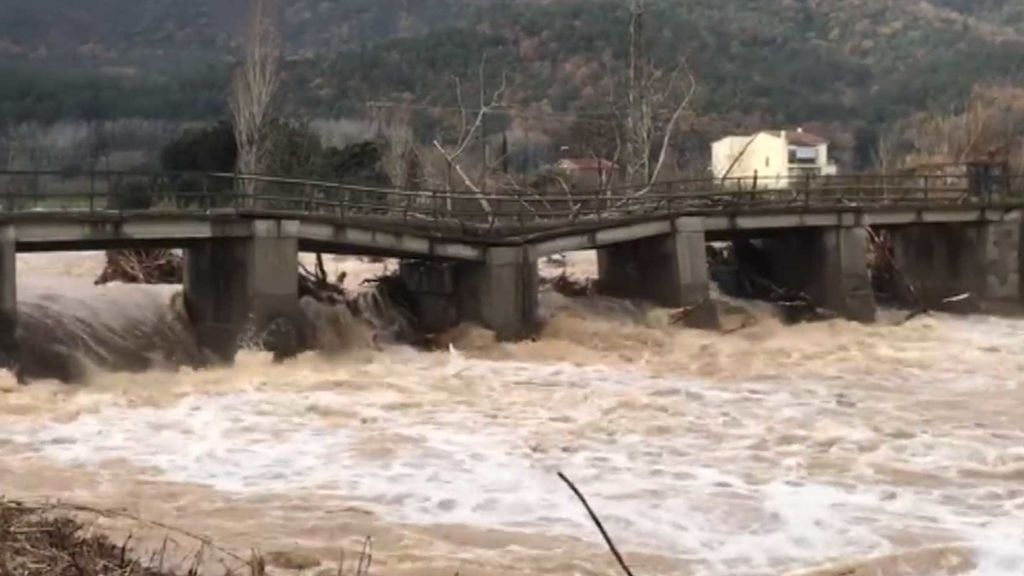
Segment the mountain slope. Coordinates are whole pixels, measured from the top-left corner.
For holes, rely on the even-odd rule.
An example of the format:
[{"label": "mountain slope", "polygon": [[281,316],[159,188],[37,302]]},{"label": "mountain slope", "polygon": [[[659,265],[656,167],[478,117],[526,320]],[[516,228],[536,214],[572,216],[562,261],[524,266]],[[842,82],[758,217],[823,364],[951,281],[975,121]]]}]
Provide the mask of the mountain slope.
[{"label": "mountain slope", "polygon": [[[1020,23],[1024,5],[1012,0],[650,0],[650,51],[664,69],[673,69],[685,58],[700,79],[700,113],[742,124],[822,121],[875,123],[924,109],[961,102],[974,83],[1024,82],[1024,45]],[[352,113],[368,100],[397,100],[434,105],[453,105],[452,76],[467,79],[469,90],[484,53],[492,80],[505,71],[513,78],[509,96],[514,105],[569,112],[601,110],[624,72],[627,0],[292,0],[286,3],[285,20],[289,44],[288,103],[310,115]],[[4,0],[10,7],[0,12],[0,63],[0,74],[18,80],[0,87],[0,122],[28,118],[52,119],[69,116],[133,114],[180,117],[223,114],[222,97],[244,16],[245,0]]]},{"label": "mountain slope", "polygon": [[[884,0],[687,0],[651,1],[651,52],[664,68],[671,70],[682,57],[689,61],[701,81],[703,110],[777,116],[793,121],[839,118],[849,114],[889,117],[936,104],[947,104],[961,98],[975,82],[1020,80],[1024,62],[1024,43],[1011,32],[995,36],[989,26],[919,2]],[[451,102],[450,75],[473,78],[476,65],[486,51],[492,69],[508,69],[517,77],[513,93],[521,103],[545,101],[555,109],[594,109],[613,91],[613,80],[623,75],[627,10],[623,0],[564,0],[491,11],[477,26],[433,32],[427,36],[386,41],[358,53],[344,53],[316,62],[305,71],[307,80],[326,82],[322,103],[386,97]]]}]

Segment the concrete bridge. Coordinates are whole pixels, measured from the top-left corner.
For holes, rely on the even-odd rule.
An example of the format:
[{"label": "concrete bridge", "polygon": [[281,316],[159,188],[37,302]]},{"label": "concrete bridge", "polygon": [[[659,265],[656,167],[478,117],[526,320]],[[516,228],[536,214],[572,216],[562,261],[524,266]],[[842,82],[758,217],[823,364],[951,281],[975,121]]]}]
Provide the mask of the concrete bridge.
[{"label": "concrete bridge", "polygon": [[175,247],[185,250],[185,298],[202,345],[223,359],[233,358],[242,327],[285,318],[300,323],[296,269],[300,251],[402,258],[401,273],[426,326],[439,328],[465,320],[477,321],[507,340],[525,337],[533,330],[537,307],[537,260],[549,255],[580,250],[598,250],[601,288],[610,295],[649,301],[667,307],[698,307],[709,299],[709,279],[706,246],[709,241],[757,239],[770,257],[773,282],[808,294],[819,304],[857,321],[872,321],[876,306],[867,264],[869,230],[888,230],[897,263],[928,301],[968,291],[980,299],[1020,301],[1024,179],[1008,177],[982,181],[964,176],[850,176],[803,182],[791,189],[745,189],[741,182],[698,180],[666,183],[648,188],[542,194],[492,195],[365,188],[327,182],[224,174],[0,172],[0,348],[13,350],[16,325],[16,252]]}]

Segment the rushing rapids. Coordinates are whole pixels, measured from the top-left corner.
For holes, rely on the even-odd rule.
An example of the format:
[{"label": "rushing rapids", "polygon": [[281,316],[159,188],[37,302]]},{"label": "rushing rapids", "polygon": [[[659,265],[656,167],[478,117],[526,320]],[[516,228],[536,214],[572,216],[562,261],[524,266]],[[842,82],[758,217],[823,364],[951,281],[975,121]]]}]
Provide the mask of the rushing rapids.
[{"label": "rushing rapids", "polygon": [[[1024,320],[938,315],[868,326],[836,321],[785,326],[754,305],[755,324],[726,336],[672,326],[668,313],[606,300],[544,294],[545,328],[534,342],[502,345],[481,330],[465,326],[445,337],[443,350],[428,352],[374,341],[373,327],[308,306],[331,353],[308,354],[278,365],[262,353],[244,352],[234,368],[178,368],[196,352],[176,310],[175,287],[80,287],[55,276],[93,277],[90,260],[53,255],[22,258],[21,313],[34,349],[76,350],[89,381],[73,387],[43,381],[24,388],[8,377],[0,385],[0,482],[6,496],[34,500],[53,498],[118,509],[211,536],[221,547],[301,553],[330,568],[366,534],[374,537],[376,574],[611,574],[615,566],[581,507],[555,475],[561,469],[586,493],[637,574],[756,575],[1018,575],[1024,572],[1024,390]],[[141,545],[159,546],[163,533],[108,519],[103,522],[111,532],[134,530]],[[147,372],[106,373],[101,359],[125,355]],[[362,264],[349,262],[351,281],[374,274]],[[569,266],[578,275],[594,273],[586,258]]]}]

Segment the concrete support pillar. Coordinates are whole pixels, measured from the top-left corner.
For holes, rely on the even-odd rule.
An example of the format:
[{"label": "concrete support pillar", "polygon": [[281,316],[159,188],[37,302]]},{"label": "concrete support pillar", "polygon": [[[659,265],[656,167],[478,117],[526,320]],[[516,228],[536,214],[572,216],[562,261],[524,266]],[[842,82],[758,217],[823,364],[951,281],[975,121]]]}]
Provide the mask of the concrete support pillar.
[{"label": "concrete support pillar", "polygon": [[987,301],[1020,303],[1024,301],[1024,285],[1021,280],[1024,255],[1024,237],[1021,219],[1010,220],[985,224],[983,228],[983,241],[985,277],[984,297]]},{"label": "concrete support pillar", "polygon": [[822,262],[819,268],[821,276],[818,280],[820,301],[823,306],[836,312],[848,319],[860,322],[873,322],[876,318],[877,309],[867,261],[868,245],[868,233],[864,228],[844,227],[822,229]]},{"label": "concrete support pillar", "polygon": [[864,229],[852,227],[832,227],[828,228],[808,228],[788,230],[762,240],[770,261],[770,280],[787,289],[807,294],[818,306],[832,311],[848,319],[861,322],[875,321],[877,309],[867,261],[868,245],[868,233]]},{"label": "concrete support pillar", "polygon": [[252,222],[251,237],[213,239],[188,248],[185,252],[185,293],[187,306],[201,347],[210,352],[218,361],[231,362],[239,347],[241,337],[264,337],[270,327],[270,341],[263,342],[267,348],[279,355],[289,355],[298,351],[304,331],[304,322],[298,302],[298,260],[297,223],[293,221],[256,220]]},{"label": "concrete support pillar", "polygon": [[500,340],[508,341],[522,339],[531,335],[535,328],[538,309],[539,277],[536,258],[527,246],[493,247],[487,249],[485,262],[481,264],[465,264],[459,267],[457,286],[460,314],[462,319],[478,322],[485,327],[494,331]]},{"label": "concrete support pillar", "polygon": [[16,334],[17,330],[16,247],[16,234],[14,225],[2,225],[0,229],[0,366],[7,368],[13,367],[17,364],[18,354]]},{"label": "concrete support pillar", "polygon": [[[895,262],[908,281],[913,285],[916,296],[926,307],[966,311],[974,311],[988,304],[1019,303],[1022,298],[1021,270],[1023,258],[1021,221],[1017,218],[999,222],[960,224],[925,224],[894,227],[888,230]],[[885,287],[901,301],[909,303],[914,299],[902,281]],[[965,300],[956,298],[963,295],[971,295]]]},{"label": "concrete support pillar", "polygon": [[598,251],[599,276],[598,286],[601,292],[614,297],[644,300],[666,307],[679,308],[701,305],[709,301],[709,278],[703,221],[698,218],[686,218],[676,221],[676,231],[668,235],[645,238],[605,247]]},{"label": "concrete support pillar", "polygon": [[399,269],[400,276],[410,295],[412,311],[418,323],[418,327],[427,333],[439,333],[457,326],[462,320],[456,295],[460,268],[463,264],[451,262],[441,262],[421,260],[410,260],[401,262]]},{"label": "concrete support pillar", "polygon": [[458,262],[408,261],[401,264],[400,273],[406,288],[410,291],[415,314],[422,328],[429,332],[439,332],[451,328],[464,321],[476,322],[495,332],[500,340],[510,341],[529,337],[536,327],[539,281],[536,259],[529,248],[521,247],[492,247],[487,249],[485,261],[480,263]]}]

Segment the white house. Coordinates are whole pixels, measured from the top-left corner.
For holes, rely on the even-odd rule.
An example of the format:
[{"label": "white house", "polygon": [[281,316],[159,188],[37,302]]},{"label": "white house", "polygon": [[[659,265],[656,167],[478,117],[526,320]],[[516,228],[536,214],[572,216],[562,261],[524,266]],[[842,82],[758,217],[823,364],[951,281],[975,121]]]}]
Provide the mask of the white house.
[{"label": "white house", "polygon": [[837,167],[829,158],[829,141],[819,136],[804,131],[800,127],[794,132],[783,132],[784,137],[787,141],[789,156],[789,166],[790,176],[794,178],[805,176],[809,174],[813,176],[831,176],[837,174]]},{"label": "white house", "polygon": [[836,165],[829,160],[828,151],[829,141],[798,128],[795,132],[781,131],[762,131],[748,136],[729,136],[712,143],[712,172],[716,179],[727,178],[738,185],[768,188],[783,188],[809,175],[827,176],[836,174]]},{"label": "white house", "polygon": [[788,159],[788,147],[784,135],[774,132],[763,131],[752,135],[742,136],[729,136],[712,143],[712,172],[716,179],[731,178],[738,184],[742,183],[746,186],[752,186],[756,177],[759,186],[771,188],[784,187],[788,185],[789,166]]}]

